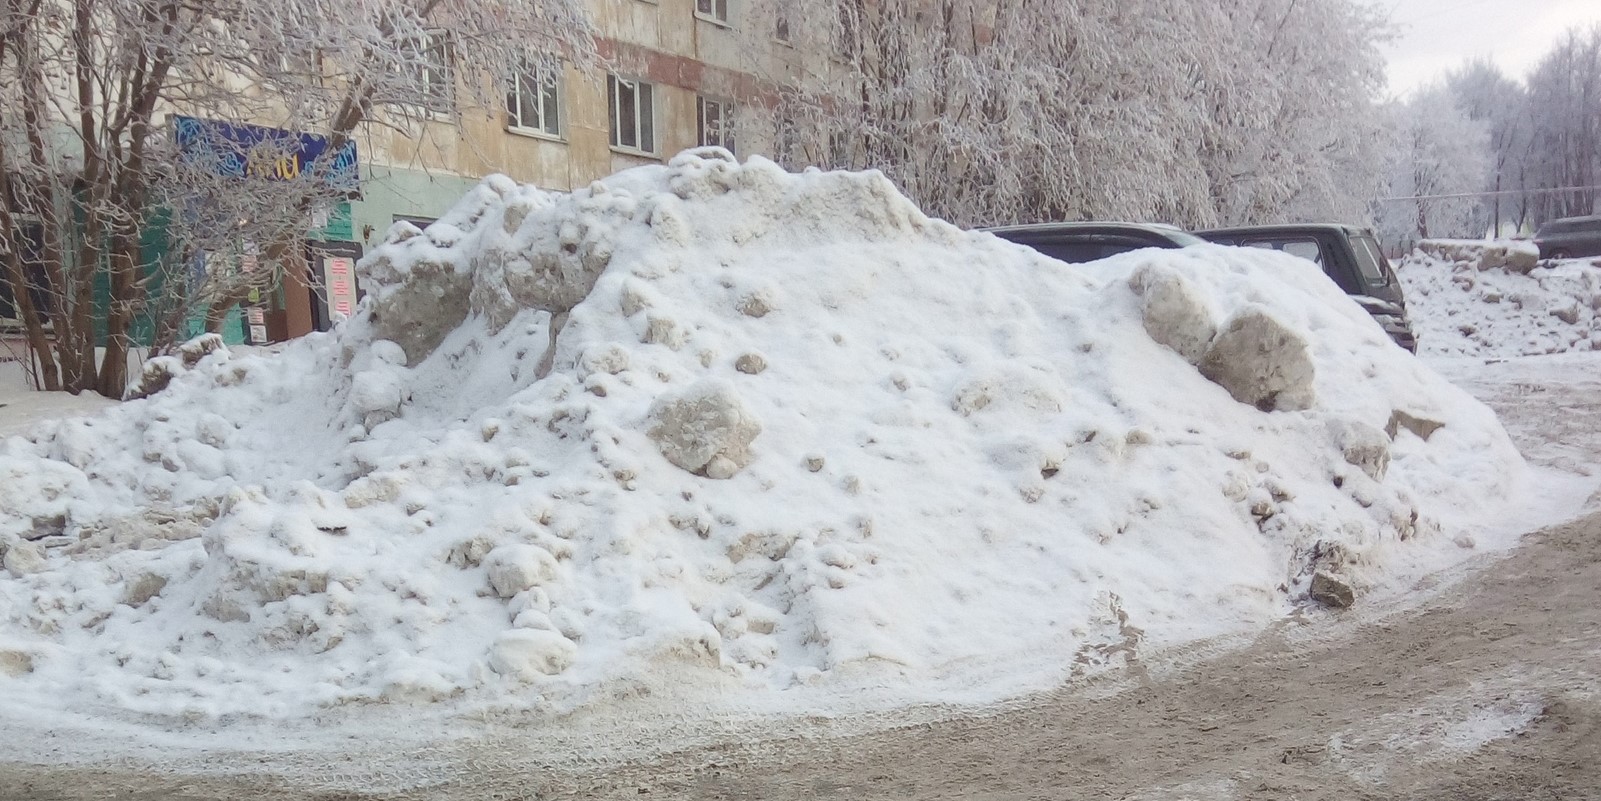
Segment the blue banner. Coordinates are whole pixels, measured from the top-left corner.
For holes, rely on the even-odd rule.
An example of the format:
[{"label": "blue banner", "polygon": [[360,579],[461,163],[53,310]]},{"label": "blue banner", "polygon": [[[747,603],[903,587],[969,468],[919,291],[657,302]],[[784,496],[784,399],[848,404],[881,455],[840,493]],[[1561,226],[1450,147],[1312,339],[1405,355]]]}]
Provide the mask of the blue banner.
[{"label": "blue banner", "polygon": [[327,137],[243,123],[215,121],[176,115],[172,117],[179,151],[186,163],[219,175],[255,180],[278,181],[314,180],[352,197],[359,195],[359,165],[356,143],[351,139],[334,153]]}]

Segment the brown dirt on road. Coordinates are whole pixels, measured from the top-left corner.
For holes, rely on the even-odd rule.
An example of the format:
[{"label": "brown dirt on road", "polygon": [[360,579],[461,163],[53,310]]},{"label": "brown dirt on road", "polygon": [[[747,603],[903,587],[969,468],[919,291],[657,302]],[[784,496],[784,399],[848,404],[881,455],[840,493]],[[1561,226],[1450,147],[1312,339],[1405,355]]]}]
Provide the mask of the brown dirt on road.
[{"label": "brown dirt on road", "polygon": [[132,772],[0,765],[0,799],[7,801],[291,799],[717,799],[1170,799],[1461,799],[1468,801],[1601,798],[1601,513],[1531,535],[1517,549],[1415,609],[1337,629],[1333,636],[1308,636],[1330,623],[1289,621],[1244,648],[1166,672],[1154,667],[1125,690],[1095,698],[1080,687],[1047,694],[1005,711],[835,738],[795,737],[687,750],[639,764],[581,772],[546,766],[485,756],[457,782],[396,795],[307,793],[263,779],[148,776]]},{"label": "brown dirt on road", "polygon": [[541,793],[541,798],[846,799],[1340,799],[1601,799],[1601,645],[1601,514],[1532,535],[1515,552],[1416,611],[1362,626],[1336,639],[1300,645],[1285,626],[1243,650],[1206,661],[1111,697],[1091,699],[1067,691],[1046,696],[1028,709],[836,740],[755,743],[715,753],[686,753]]}]

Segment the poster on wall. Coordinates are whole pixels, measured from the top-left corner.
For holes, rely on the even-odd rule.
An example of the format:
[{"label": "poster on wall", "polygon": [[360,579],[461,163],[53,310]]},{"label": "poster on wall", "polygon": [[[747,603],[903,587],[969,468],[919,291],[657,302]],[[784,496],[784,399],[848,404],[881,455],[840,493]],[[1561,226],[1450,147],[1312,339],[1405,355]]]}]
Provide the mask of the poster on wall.
[{"label": "poster on wall", "polygon": [[267,344],[268,338],[264,308],[260,306],[250,306],[245,309],[247,328],[247,336],[248,344],[257,345]]},{"label": "poster on wall", "polygon": [[315,181],[352,199],[360,197],[359,157],[355,140],[346,140],[336,148],[329,137],[238,122],[221,121],[174,115],[172,119],[180,157],[187,166],[238,179],[270,182]]},{"label": "poster on wall", "polygon": [[323,285],[326,289],[330,315],[345,319],[353,313],[358,297],[357,281],[354,270],[354,260],[347,256],[325,255],[321,260]]}]

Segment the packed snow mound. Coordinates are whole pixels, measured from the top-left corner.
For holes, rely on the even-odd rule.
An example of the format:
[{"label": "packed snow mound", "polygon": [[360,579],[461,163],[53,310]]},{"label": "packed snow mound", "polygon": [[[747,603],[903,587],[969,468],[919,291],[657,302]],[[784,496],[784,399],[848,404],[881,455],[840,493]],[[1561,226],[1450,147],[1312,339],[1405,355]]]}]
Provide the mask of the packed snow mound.
[{"label": "packed snow mound", "polygon": [[1503,239],[1485,240],[1439,239],[1426,239],[1417,243],[1416,250],[1437,260],[1455,263],[1459,262],[1479,271],[1496,270],[1526,275],[1539,264],[1539,249],[1532,241]]},{"label": "packed snow mound", "polygon": [[294,716],[334,703],[427,701],[558,710],[676,680],[762,695],[786,687],[930,687],[959,666],[1006,678],[1022,656],[1049,651],[1053,665],[1091,667],[1143,650],[1263,626],[1306,601],[1315,572],[1361,594],[1393,569],[1457,548],[1439,532],[1504,502],[1521,479],[1523,464],[1492,414],[1403,351],[1311,264],[1282,254],[1213,247],[1141,252],[1078,268],[926,217],[878,173],[787,173],[770,162],[702,149],[559,196],[492,177],[425,232],[402,224],[361,265],[374,286],[356,315],[332,335],[312,335],[273,355],[208,354],[149,398],[0,444],[0,530],[8,553],[0,594],[1,703],[123,709],[152,714]]},{"label": "packed snow mound", "polygon": [[1397,266],[1422,354],[1499,358],[1601,349],[1601,324],[1597,324],[1601,303],[1601,266],[1589,260],[1538,261],[1532,243],[1511,241],[1477,242],[1455,240],[1425,241]]}]

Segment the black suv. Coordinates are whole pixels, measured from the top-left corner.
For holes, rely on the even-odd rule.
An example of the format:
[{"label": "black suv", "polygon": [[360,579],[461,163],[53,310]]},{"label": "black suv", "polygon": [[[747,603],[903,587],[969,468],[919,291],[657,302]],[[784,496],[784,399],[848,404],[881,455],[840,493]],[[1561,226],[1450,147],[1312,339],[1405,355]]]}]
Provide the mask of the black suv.
[{"label": "black suv", "polygon": [[1001,238],[1030,247],[1052,258],[1069,263],[1085,263],[1144,248],[1175,248],[1205,244],[1204,240],[1174,227],[1164,225],[1114,222],[1062,222],[1012,226],[982,229]]},{"label": "black suv", "polygon": [[1564,218],[1547,221],[1537,231],[1533,240],[1539,249],[1540,259],[1561,259],[1583,257],[1601,256],[1601,215]]},{"label": "black suv", "polygon": [[1307,259],[1320,266],[1327,275],[1376,319],[1395,342],[1410,351],[1416,352],[1416,337],[1409,320],[1401,287],[1391,267],[1382,254],[1378,241],[1369,230],[1340,224],[1304,224],[1260,226],[1208,230],[1196,232],[1202,239],[1219,244],[1276,250]]}]

